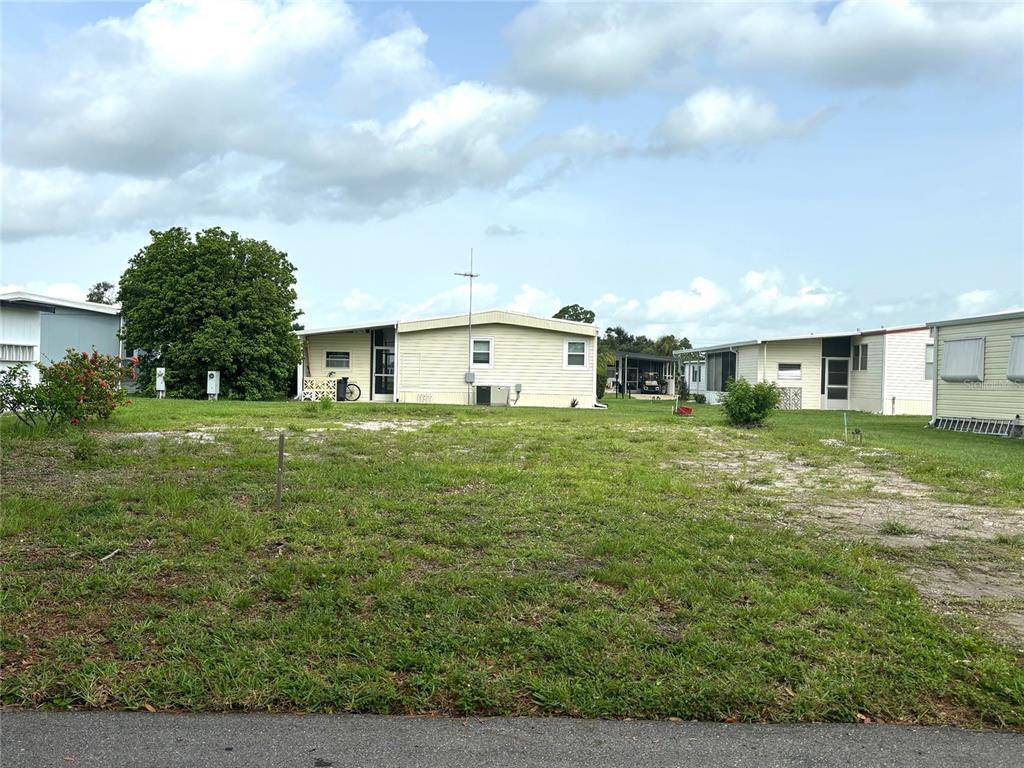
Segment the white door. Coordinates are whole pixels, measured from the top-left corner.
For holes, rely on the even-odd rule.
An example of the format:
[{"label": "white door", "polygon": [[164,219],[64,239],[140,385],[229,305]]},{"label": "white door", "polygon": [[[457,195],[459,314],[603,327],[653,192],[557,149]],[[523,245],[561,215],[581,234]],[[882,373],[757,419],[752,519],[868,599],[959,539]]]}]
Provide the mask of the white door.
[{"label": "white door", "polygon": [[849,406],[849,392],[850,358],[824,358],[822,409],[839,410],[847,410]]}]

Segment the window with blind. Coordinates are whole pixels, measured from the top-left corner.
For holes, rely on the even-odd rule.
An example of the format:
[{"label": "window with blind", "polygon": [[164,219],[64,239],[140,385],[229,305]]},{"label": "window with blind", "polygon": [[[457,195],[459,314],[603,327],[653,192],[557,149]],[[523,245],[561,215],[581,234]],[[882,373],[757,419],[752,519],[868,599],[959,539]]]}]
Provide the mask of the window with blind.
[{"label": "window with blind", "polygon": [[585,341],[577,341],[567,340],[565,344],[565,355],[564,366],[568,368],[579,367],[586,367],[586,347],[587,345]]},{"label": "window with blind", "polygon": [[796,363],[779,363],[777,378],[780,380],[800,380],[802,377],[802,364]]},{"label": "window with blind", "polygon": [[472,367],[489,368],[493,367],[493,346],[494,340],[491,338],[480,338],[474,337],[472,340]]},{"label": "window with blind", "polygon": [[934,344],[927,344],[925,348],[925,363],[924,378],[927,380],[934,380],[935,376],[935,349]]},{"label": "window with blind", "polygon": [[34,346],[30,345],[8,344],[0,344],[0,361],[5,362],[32,362],[34,358]]},{"label": "window with blind", "polygon": [[984,378],[984,355],[985,345],[983,337],[970,339],[948,340],[943,342],[941,358],[940,375],[943,380],[949,382],[981,382]]},{"label": "window with blind", "polygon": [[1011,336],[1011,342],[1007,373],[1007,379],[1016,382],[1024,382],[1024,335]]},{"label": "window with blind", "polygon": [[337,368],[346,369],[350,368],[350,352],[346,351],[326,351],[325,368]]}]

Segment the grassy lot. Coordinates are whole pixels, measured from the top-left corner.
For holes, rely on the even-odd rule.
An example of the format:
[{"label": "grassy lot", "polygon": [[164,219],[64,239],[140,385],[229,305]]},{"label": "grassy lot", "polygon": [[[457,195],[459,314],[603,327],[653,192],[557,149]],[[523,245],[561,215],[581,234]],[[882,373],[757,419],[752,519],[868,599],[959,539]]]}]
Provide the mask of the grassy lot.
[{"label": "grassy lot", "polygon": [[[2,548],[2,703],[15,706],[549,714],[789,721],[810,720],[940,722],[1024,728],[1024,657],[961,617],[930,612],[885,549],[867,541],[819,535],[766,521],[784,511],[776,498],[729,479],[686,469],[723,445],[769,451],[814,465],[894,468],[933,488],[940,499],[1013,509],[1024,505],[1024,445],[1004,440],[926,431],[920,418],[851,417],[865,438],[858,448],[821,442],[842,437],[841,415],[780,412],[769,429],[740,433],[722,426],[718,409],[704,406],[689,420],[673,417],[668,403],[612,401],[609,411],[453,408],[406,405],[186,402],[139,400],[85,437],[29,434],[4,420]],[[287,430],[285,504],[274,512],[275,429]],[[1007,563],[1024,559],[1024,542],[1012,536],[983,543]]]}]

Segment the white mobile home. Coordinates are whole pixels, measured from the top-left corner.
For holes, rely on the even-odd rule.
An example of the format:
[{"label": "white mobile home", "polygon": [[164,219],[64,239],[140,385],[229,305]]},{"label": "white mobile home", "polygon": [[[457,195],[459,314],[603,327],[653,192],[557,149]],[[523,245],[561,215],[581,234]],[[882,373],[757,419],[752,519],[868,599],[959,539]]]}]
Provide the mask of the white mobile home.
[{"label": "white mobile home", "polygon": [[22,363],[26,365],[30,381],[38,383],[39,373],[34,364],[53,362],[64,358],[68,348],[83,351],[95,349],[103,354],[121,356],[122,346],[119,336],[121,322],[119,305],[110,305],[56,298],[22,291],[13,291],[0,294],[0,369],[6,369]]},{"label": "white mobile home", "polygon": [[469,315],[369,324],[298,332],[304,341],[304,355],[299,374],[299,396],[308,400],[325,396],[343,400],[345,389],[337,383],[342,380],[357,387],[347,394],[367,401],[565,407],[593,407],[596,403],[597,328],[590,324],[498,310],[473,313],[471,327]]},{"label": "white mobile home", "polygon": [[932,426],[945,429],[1024,437],[1024,309],[996,314],[928,323],[933,346],[929,354],[934,371],[939,373],[934,378],[934,415]]},{"label": "white mobile home", "polygon": [[782,391],[782,409],[811,409],[859,410],[889,415],[929,415],[931,411],[931,388],[926,361],[929,334],[925,325],[826,334],[749,340],[688,350],[678,350],[678,354],[696,351],[705,355],[704,383],[709,402],[717,402],[729,380],[742,378],[752,383],[767,381],[775,383]]}]

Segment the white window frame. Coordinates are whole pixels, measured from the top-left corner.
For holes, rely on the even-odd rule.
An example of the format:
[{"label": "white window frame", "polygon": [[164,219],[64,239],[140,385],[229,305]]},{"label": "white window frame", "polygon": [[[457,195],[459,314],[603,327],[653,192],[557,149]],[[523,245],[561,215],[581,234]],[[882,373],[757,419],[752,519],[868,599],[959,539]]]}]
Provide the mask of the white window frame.
[{"label": "white window frame", "polygon": [[[590,364],[589,343],[587,340],[573,339],[565,339],[563,347],[563,369],[568,370],[587,370]],[[569,360],[569,345],[574,343],[583,344],[583,353],[584,361],[582,365],[570,365]],[[572,355],[579,355],[579,352],[573,352]]]},{"label": "white window frame", "polygon": [[[802,363],[781,363],[777,363],[777,379],[780,381],[802,381]],[[796,366],[796,370],[783,371],[781,367],[785,365],[788,366]]]},{"label": "white window frame", "polygon": [[[351,370],[351,352],[346,350],[325,350],[324,355],[324,368],[328,370]],[[347,355],[346,361],[346,365],[330,365],[328,355],[331,354],[342,354]]]},{"label": "white window frame", "polygon": [[[491,336],[486,337],[480,336],[473,336],[471,340],[471,369],[493,369],[495,358],[495,337]],[[476,342],[486,342],[488,345],[488,353],[489,363],[479,363],[475,362],[476,346]]]},{"label": "white window frame", "polygon": [[[985,365],[985,337],[971,337],[960,339],[947,339],[942,341],[943,345],[939,375],[943,381],[958,383],[975,383],[984,381]],[[949,359],[948,348],[950,344],[962,344],[969,342],[980,343],[980,372],[958,371],[947,372],[946,367]]]},{"label": "white window frame", "polygon": [[925,345],[925,354],[924,377],[925,381],[934,381],[935,377],[935,347],[934,343],[929,343]]},{"label": "white window frame", "polygon": [[701,368],[698,364],[691,367],[691,382],[697,383],[701,383]]},{"label": "white window frame", "polygon": [[[1008,358],[1006,378],[1011,381],[1019,383],[1024,383],[1024,334],[1011,335],[1010,340],[1010,346]],[[1014,362],[1018,362],[1018,368],[1014,368]]]}]

